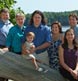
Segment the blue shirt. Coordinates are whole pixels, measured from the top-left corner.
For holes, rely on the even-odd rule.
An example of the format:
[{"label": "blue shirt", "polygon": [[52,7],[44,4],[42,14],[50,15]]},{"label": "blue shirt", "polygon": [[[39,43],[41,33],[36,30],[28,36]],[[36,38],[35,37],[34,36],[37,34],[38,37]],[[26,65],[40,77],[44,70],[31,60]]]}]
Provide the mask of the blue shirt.
[{"label": "blue shirt", "polygon": [[[25,30],[25,31],[22,42],[23,44],[26,40],[26,35],[28,32],[32,32],[36,35],[35,36],[34,42],[33,40],[35,46],[37,47],[45,43],[46,42],[50,42],[51,40],[51,35],[50,37],[51,33],[50,35],[50,30],[48,26],[44,25],[40,25],[40,26],[36,28],[34,25],[32,25],[28,26]],[[38,54],[45,51],[47,49],[43,49],[41,50],[37,50],[36,53]]]},{"label": "blue shirt", "polygon": [[74,26],[76,27],[73,27],[76,38],[78,39],[78,25]]},{"label": "blue shirt", "polygon": [[8,19],[6,22],[3,22],[1,19],[0,21],[0,45],[6,46],[4,45],[6,45],[6,41],[7,35],[10,29],[13,25]]},{"label": "blue shirt", "polygon": [[[11,48],[11,50],[12,52],[21,52],[21,49],[22,49],[22,41],[21,40],[22,40],[23,34],[25,33],[22,30],[24,30],[25,29],[25,26],[22,27],[20,28],[18,25],[16,25],[10,29],[8,36],[7,36],[6,45],[8,48]],[[21,29],[22,28],[22,29]]]}]

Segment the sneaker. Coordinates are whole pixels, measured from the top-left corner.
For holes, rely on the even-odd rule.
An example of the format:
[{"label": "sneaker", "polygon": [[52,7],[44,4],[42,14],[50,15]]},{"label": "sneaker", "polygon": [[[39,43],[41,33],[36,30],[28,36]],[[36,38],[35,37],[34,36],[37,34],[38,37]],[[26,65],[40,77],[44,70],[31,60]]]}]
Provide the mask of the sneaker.
[{"label": "sneaker", "polygon": [[39,67],[41,68],[36,69],[40,72],[41,72],[45,73],[48,72],[48,69],[46,69]]},{"label": "sneaker", "polygon": [[41,72],[43,71],[43,68],[38,68],[38,71]]}]

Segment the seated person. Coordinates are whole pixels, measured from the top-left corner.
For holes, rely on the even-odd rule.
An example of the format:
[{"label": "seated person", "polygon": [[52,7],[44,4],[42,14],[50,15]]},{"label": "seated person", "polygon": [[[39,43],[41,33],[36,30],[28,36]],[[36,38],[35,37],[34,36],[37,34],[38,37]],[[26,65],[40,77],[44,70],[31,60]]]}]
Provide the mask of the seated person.
[{"label": "seated person", "polygon": [[40,68],[39,69],[38,63],[37,65],[36,59],[34,55],[35,54],[30,53],[32,52],[30,51],[35,49],[35,44],[34,46],[33,42],[35,35],[33,32],[28,32],[26,36],[26,43],[25,41],[24,45],[26,49],[27,54],[26,52],[25,54],[23,50],[22,53],[26,58],[27,59],[31,59],[33,63],[35,66],[36,70],[41,71],[44,69]]},{"label": "seated person", "polygon": [[73,29],[68,29],[65,33],[64,39],[64,43],[59,47],[59,53],[60,67],[60,73],[66,78],[70,81],[78,81],[78,59],[77,61],[78,57],[78,53],[75,41],[75,35]]}]

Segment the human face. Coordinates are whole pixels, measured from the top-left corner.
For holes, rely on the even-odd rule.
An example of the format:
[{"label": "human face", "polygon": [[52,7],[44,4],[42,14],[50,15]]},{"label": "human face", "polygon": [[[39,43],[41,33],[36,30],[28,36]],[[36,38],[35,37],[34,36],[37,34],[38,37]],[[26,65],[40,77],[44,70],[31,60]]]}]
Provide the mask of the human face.
[{"label": "human face", "polygon": [[69,23],[71,27],[73,27],[77,25],[77,19],[75,17],[71,16],[69,18]]},{"label": "human face", "polygon": [[35,14],[33,17],[33,21],[35,26],[39,26],[41,23],[42,18],[41,17],[39,14]]},{"label": "human face", "polygon": [[59,28],[57,24],[55,24],[51,27],[53,28],[51,29],[53,34],[58,34],[59,32]]},{"label": "human face", "polygon": [[30,44],[33,40],[35,38],[32,36],[27,36],[26,39]]},{"label": "human face", "polygon": [[23,16],[19,16],[17,17],[16,18],[16,22],[18,25],[18,26],[22,27],[24,23],[25,19]]},{"label": "human face", "polygon": [[4,12],[1,13],[1,18],[4,22],[9,19],[9,13],[7,11],[6,13]]},{"label": "human face", "polygon": [[67,32],[66,37],[67,41],[69,42],[73,42],[74,38],[75,38],[73,30],[71,30]]}]

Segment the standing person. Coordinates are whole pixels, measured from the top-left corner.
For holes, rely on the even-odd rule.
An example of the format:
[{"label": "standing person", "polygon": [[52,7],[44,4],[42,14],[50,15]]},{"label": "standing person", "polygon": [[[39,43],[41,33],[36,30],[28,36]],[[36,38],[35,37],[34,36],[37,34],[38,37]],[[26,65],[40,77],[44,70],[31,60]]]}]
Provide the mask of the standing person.
[{"label": "standing person", "polygon": [[64,43],[59,47],[59,54],[60,66],[61,64],[60,69],[60,73],[66,78],[70,81],[78,81],[78,59],[77,61],[78,57],[77,58],[78,54],[76,45],[74,31],[72,29],[68,29],[65,33],[64,39]]},{"label": "standing person", "polygon": [[71,27],[74,31],[77,42],[78,40],[78,23],[77,25],[78,21],[78,17],[77,14],[73,13],[72,12],[69,16],[69,21],[70,29]]},{"label": "standing person", "polygon": [[22,40],[21,42],[24,32],[23,32],[25,28],[26,27],[22,24],[24,24],[25,16],[24,14],[20,12],[21,13],[17,13],[15,17],[16,21],[16,25],[11,28],[8,34],[6,41],[6,48],[2,49],[5,51],[10,51],[20,55],[22,50]]},{"label": "standing person", "polygon": [[48,51],[49,60],[49,64],[50,68],[57,70],[59,70],[59,62],[58,49],[61,44],[62,44],[63,40],[62,27],[60,22],[56,21],[52,23],[51,26],[51,32],[52,36],[51,34],[52,38],[51,36],[52,39],[51,44],[48,49],[47,51]]},{"label": "standing person", "polygon": [[24,54],[27,60],[28,59],[32,60],[32,61],[35,66],[36,70],[40,71],[44,70],[43,69],[39,67],[36,61],[35,54],[36,53],[31,54],[30,51],[35,49],[35,45],[33,43],[34,37],[35,39],[35,34],[32,32],[28,32],[26,36],[26,42],[24,44],[25,48],[26,46],[26,51],[27,53],[22,52],[23,56]]},{"label": "standing person", "polygon": [[[1,49],[5,47],[6,47],[6,40],[8,33],[10,29],[13,25],[9,20],[10,16],[9,18],[9,10],[6,8],[4,8],[0,10],[0,47]],[[6,79],[5,78],[1,78],[0,76],[0,81],[6,81]]]},{"label": "standing person", "polygon": [[[42,12],[38,10],[37,10],[33,12],[31,17],[30,22],[28,26],[25,30],[24,37],[23,38],[23,42],[22,40],[23,44],[24,44],[25,40],[25,37],[28,32],[33,32],[35,34],[35,38],[33,42],[34,42],[35,46],[36,47],[34,51],[31,52],[36,52],[36,54],[39,60],[43,60],[41,61],[47,64],[48,64],[48,55],[46,50],[50,44],[51,41],[50,30],[47,25],[46,25],[44,16]],[[26,51],[24,45],[22,46],[22,49],[25,53]]]}]

